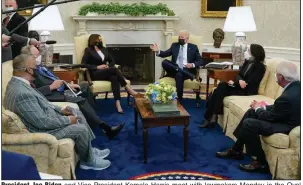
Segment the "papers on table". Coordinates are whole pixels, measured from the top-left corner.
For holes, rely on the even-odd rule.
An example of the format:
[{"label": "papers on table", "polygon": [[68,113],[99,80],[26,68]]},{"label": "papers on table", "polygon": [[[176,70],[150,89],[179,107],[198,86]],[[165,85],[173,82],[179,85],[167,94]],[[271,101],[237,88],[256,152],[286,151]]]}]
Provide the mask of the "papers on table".
[{"label": "papers on table", "polygon": [[222,69],[228,68],[228,67],[233,65],[233,62],[230,62],[226,61],[224,62],[212,62],[206,65],[205,67],[207,68]]},{"label": "papers on table", "polygon": [[42,180],[52,179],[56,180],[54,179],[59,180],[61,180],[64,179],[60,176],[49,174],[44,173],[40,172],[39,173],[39,174]]}]

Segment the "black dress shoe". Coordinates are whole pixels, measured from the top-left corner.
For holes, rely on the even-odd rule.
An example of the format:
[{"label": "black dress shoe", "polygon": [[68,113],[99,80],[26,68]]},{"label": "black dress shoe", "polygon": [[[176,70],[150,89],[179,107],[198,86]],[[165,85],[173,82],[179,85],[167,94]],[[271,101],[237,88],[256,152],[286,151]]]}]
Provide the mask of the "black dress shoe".
[{"label": "black dress shoe", "polygon": [[227,159],[231,159],[240,160],[244,159],[244,156],[242,152],[237,152],[232,149],[230,149],[224,152],[217,152],[216,155],[217,158]]},{"label": "black dress shoe", "polygon": [[215,127],[215,124],[217,123],[211,122],[205,119],[203,123],[204,124],[202,124],[197,127],[202,128],[211,128]]},{"label": "black dress shoe", "polygon": [[263,173],[267,173],[271,172],[269,170],[269,168],[267,164],[261,164],[261,163],[257,161],[254,161],[250,164],[240,164],[239,167],[242,171],[251,172]]},{"label": "black dress shoe", "polygon": [[110,140],[114,138],[123,128],[125,124],[123,122],[119,124],[119,125],[111,127],[111,130],[110,131],[105,133],[106,135]]}]

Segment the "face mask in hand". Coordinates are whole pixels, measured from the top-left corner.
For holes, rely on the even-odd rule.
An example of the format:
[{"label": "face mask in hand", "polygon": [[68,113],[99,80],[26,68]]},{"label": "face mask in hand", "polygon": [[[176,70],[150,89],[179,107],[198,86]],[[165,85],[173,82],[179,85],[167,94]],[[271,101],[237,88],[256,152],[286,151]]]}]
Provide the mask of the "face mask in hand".
[{"label": "face mask in hand", "polygon": [[252,57],[251,56],[247,51],[244,53],[244,57],[247,61],[248,60]]},{"label": "face mask in hand", "polygon": [[178,43],[183,46],[185,44],[185,40],[184,39],[180,39],[179,37]]}]

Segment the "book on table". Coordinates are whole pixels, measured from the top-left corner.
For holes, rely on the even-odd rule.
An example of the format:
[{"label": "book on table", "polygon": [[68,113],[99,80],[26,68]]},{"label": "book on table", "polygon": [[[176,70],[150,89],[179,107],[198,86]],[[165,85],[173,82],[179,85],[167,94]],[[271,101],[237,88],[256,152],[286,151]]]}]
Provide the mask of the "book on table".
[{"label": "book on table", "polygon": [[157,116],[179,116],[180,114],[180,112],[176,104],[173,103],[169,104],[162,104],[154,103],[156,104],[151,104],[151,107],[154,115]]},{"label": "book on table", "polygon": [[233,63],[231,62],[224,61],[226,62],[212,62],[206,65],[205,64],[205,68],[220,69],[224,69],[228,68],[228,67],[233,65]]}]

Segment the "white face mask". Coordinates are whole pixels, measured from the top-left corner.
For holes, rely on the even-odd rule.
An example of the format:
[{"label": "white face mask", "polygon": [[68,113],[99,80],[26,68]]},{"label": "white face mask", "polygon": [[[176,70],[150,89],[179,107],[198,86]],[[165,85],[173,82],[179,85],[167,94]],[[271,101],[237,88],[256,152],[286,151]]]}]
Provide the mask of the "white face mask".
[{"label": "white face mask", "polygon": [[41,65],[41,55],[39,55],[36,59],[36,65]]},{"label": "white face mask", "polygon": [[247,60],[248,60],[252,57],[251,56],[248,52],[247,50],[244,54],[244,58]]},{"label": "white face mask", "polygon": [[[15,9],[12,7],[7,7],[6,6],[5,11],[10,11]],[[10,14],[13,12],[9,13]]]}]

